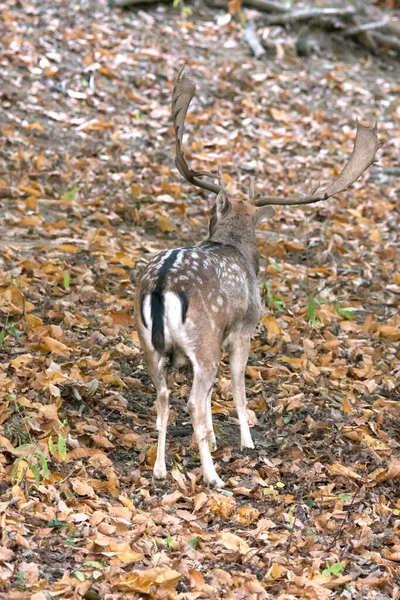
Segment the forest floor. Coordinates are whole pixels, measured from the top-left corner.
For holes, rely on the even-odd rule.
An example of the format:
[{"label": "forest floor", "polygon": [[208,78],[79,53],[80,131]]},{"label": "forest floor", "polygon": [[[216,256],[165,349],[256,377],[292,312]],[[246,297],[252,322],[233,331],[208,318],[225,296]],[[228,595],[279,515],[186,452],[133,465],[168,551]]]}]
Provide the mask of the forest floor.
[{"label": "forest floor", "polygon": [[[101,600],[153,598],[178,599],[400,599],[400,180],[384,170],[398,166],[400,151],[400,66],[391,59],[368,57],[349,47],[305,59],[282,55],[253,59],[244,40],[242,27],[224,12],[197,8],[191,16],[169,6],[133,11],[112,10],[102,1],[0,1],[1,84],[0,91],[0,513],[1,517],[0,598],[44,600],[51,598]],[[326,183],[337,174],[351,152],[356,120],[378,123],[382,146],[377,163],[348,193],[313,207],[283,207],[259,233],[263,314],[253,342],[246,377],[248,404],[256,450],[242,453],[225,355],[212,397],[218,448],[213,457],[227,488],[223,492],[204,488],[186,405],[191,378],[175,373],[167,445],[169,475],[165,485],[151,483],[156,447],[154,391],[143,364],[134,324],[133,303],[136,275],[156,250],[198,243],[207,235],[207,217],[213,199],[184,183],[174,166],[174,138],[169,110],[175,75],[183,64],[199,89],[187,120],[187,154],[194,166],[215,170],[220,161],[230,193],[247,188],[249,175],[256,176],[257,191],[270,195],[305,193],[317,180]]]}]

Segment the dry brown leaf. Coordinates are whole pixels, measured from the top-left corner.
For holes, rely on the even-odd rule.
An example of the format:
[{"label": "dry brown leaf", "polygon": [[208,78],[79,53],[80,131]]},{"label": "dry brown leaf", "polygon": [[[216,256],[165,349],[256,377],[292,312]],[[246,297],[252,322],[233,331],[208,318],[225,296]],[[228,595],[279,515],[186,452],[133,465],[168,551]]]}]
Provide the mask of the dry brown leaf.
[{"label": "dry brown leaf", "polygon": [[224,546],[227,550],[237,551],[241,554],[247,554],[250,549],[250,547],[245,540],[236,535],[230,532],[224,531],[217,539],[217,543]]},{"label": "dry brown leaf", "polygon": [[357,473],[351,469],[342,465],[338,464],[334,464],[327,467],[330,473],[334,474],[335,475],[341,475],[353,479],[361,481],[363,479],[362,476]]},{"label": "dry brown leaf", "polygon": [[87,496],[91,498],[95,498],[96,494],[93,488],[86,482],[80,478],[71,478],[70,481],[74,492],[80,496]]},{"label": "dry brown leaf", "polygon": [[190,569],[189,572],[189,587],[192,589],[197,590],[201,590],[203,587],[205,583],[202,573],[195,569]]},{"label": "dry brown leaf", "polygon": [[160,587],[162,589],[168,589],[176,586],[181,577],[181,574],[175,570],[161,567],[157,567],[148,569],[140,571],[134,571],[112,579],[112,583],[115,589],[116,590],[128,592],[136,592],[148,594],[152,586]]},{"label": "dry brown leaf", "polygon": [[71,352],[71,349],[69,348],[63,343],[50,337],[51,336],[44,336],[43,340],[48,350],[53,353],[56,354],[63,356],[69,356]]}]

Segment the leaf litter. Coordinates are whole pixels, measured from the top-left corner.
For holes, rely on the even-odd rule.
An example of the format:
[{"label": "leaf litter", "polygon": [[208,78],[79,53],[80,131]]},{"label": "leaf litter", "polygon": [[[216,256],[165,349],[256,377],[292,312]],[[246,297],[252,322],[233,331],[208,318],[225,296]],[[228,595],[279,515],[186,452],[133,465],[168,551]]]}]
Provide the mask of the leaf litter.
[{"label": "leaf litter", "polygon": [[[0,222],[0,507],[2,530],[0,553],[0,597],[9,599],[88,598],[245,599],[399,598],[400,569],[400,377],[399,358],[400,324],[399,180],[386,174],[400,152],[399,66],[364,57],[255,60],[248,54],[240,25],[203,8],[190,17],[170,7],[134,12],[109,9],[104,2],[10,2],[1,3],[2,39]],[[195,243],[205,237],[210,200],[182,182],[173,164],[174,154],[170,104],[174,75],[185,63],[200,91],[187,123],[192,164],[213,170],[221,162],[230,191],[247,188],[249,175],[255,175],[258,193],[284,195],[310,189],[315,181],[328,182],[350,152],[355,120],[378,121],[383,144],[378,163],[348,194],[311,208],[281,208],[259,234],[264,308],[247,369],[247,397],[256,450],[241,453],[226,356],[212,398],[218,447],[214,457],[228,488],[223,492],[204,489],[186,406],[190,380],[184,372],[173,375],[168,456],[171,476],[163,486],[150,482],[156,449],[154,391],[143,364],[134,325],[133,304],[135,275],[154,252],[163,248]]]}]

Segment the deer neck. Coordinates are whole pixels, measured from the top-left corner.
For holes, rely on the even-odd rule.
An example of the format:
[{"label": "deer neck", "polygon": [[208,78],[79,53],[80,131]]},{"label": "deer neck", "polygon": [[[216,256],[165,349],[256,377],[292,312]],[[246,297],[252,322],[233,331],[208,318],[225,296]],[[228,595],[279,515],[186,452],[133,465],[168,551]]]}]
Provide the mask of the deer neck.
[{"label": "deer neck", "polygon": [[259,259],[255,233],[254,231],[248,231],[238,228],[222,227],[216,229],[210,237],[208,241],[236,248],[244,258],[249,269],[253,271],[257,276],[259,269]]}]

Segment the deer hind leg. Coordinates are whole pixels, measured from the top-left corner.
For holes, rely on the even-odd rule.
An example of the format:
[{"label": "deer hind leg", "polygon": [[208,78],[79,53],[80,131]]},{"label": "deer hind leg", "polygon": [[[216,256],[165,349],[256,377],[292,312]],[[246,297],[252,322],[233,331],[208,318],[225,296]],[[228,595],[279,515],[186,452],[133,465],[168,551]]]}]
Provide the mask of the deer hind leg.
[{"label": "deer hind leg", "polygon": [[211,401],[212,391],[212,387],[207,398],[206,424],[208,444],[212,451],[216,450],[217,447],[215,433],[214,433],[212,417],[212,405]]},{"label": "deer hind leg", "polygon": [[254,444],[251,436],[246,409],[245,380],[245,368],[247,363],[250,346],[250,340],[248,336],[243,336],[231,341],[229,353],[230,357],[230,364],[232,384],[232,391],[240,425],[241,437],[241,448],[254,448]]},{"label": "deer hind leg", "polygon": [[217,366],[213,367],[194,364],[194,375],[193,384],[189,399],[188,408],[191,418],[195,436],[198,445],[204,479],[205,483],[213,486],[222,487],[224,484],[217,474],[213,462],[209,446],[208,424],[210,417],[211,409],[210,405],[211,397],[211,392],[217,373]]},{"label": "deer hind leg", "polygon": [[157,353],[154,352],[146,356],[146,361],[149,373],[155,386],[157,393],[156,404],[157,418],[156,425],[158,432],[158,439],[156,460],[153,471],[153,475],[154,479],[165,479],[167,475],[165,456],[166,435],[169,413],[169,392],[167,387],[166,372],[166,361]]}]

